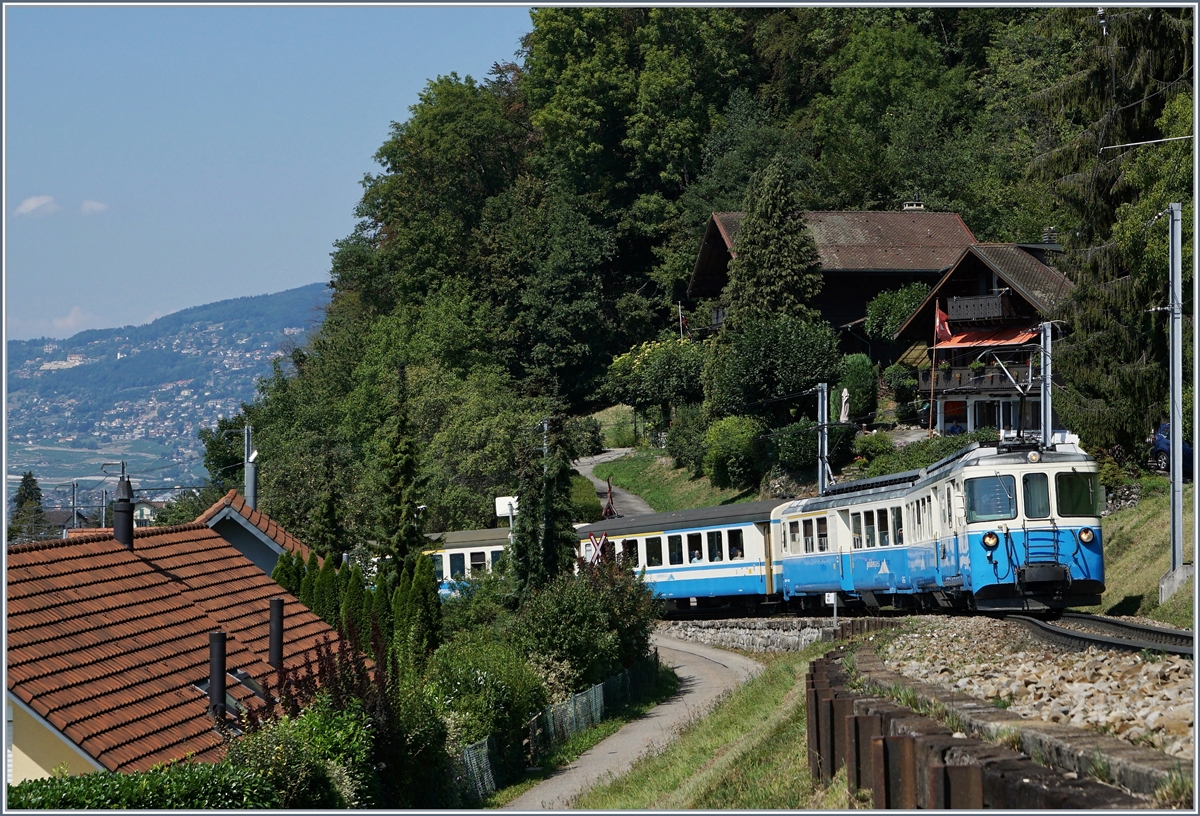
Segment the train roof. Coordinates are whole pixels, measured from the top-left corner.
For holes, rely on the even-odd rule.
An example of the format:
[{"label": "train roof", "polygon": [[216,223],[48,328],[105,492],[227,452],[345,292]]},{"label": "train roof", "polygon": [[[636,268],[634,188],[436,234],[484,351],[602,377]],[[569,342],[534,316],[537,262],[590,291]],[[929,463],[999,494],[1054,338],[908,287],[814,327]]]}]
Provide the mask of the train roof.
[{"label": "train roof", "polygon": [[591,534],[607,533],[611,536],[697,527],[750,522],[769,523],[772,510],[784,501],[773,499],[661,513],[644,514],[601,521],[578,528],[577,532],[584,538]]},{"label": "train roof", "polygon": [[440,543],[437,548],[444,549],[458,549],[485,546],[507,546],[510,529],[505,527],[474,530],[458,531],[435,534],[426,534],[427,538],[431,539],[431,548]]}]

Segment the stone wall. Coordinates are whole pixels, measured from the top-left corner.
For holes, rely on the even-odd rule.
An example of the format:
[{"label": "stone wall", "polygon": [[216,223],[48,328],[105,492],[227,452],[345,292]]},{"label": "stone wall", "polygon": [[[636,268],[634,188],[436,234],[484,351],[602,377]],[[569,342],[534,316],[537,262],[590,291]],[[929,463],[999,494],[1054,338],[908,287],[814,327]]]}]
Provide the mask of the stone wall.
[{"label": "stone wall", "polygon": [[823,631],[832,630],[832,619],[795,618],[773,619],[741,619],[698,621],[674,621],[660,622],[657,631],[666,636],[722,648],[731,648],[751,652],[784,651],[798,651],[823,638]]}]

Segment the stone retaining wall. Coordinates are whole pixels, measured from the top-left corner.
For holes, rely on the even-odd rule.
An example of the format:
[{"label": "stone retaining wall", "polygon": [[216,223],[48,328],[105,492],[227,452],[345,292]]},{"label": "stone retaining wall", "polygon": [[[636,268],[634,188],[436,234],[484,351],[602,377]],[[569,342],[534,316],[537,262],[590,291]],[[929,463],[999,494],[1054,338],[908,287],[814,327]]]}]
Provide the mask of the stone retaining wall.
[{"label": "stone retaining wall", "polygon": [[824,633],[833,631],[832,619],[812,618],[687,621],[660,622],[657,630],[666,636],[721,648],[729,648],[752,652],[785,651],[798,651],[817,641],[831,639]]}]

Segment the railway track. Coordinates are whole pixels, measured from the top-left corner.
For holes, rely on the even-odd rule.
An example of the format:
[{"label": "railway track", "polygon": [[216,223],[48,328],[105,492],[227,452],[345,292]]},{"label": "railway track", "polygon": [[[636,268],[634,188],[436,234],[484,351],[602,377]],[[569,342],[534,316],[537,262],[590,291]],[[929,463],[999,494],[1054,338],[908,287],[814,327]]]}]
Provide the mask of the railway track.
[{"label": "railway track", "polygon": [[1152,651],[1194,657],[1193,635],[1191,631],[1169,629],[1132,623],[1093,615],[1065,613],[1058,620],[1059,625],[1023,615],[1007,615],[1006,619],[1024,626],[1040,639],[1077,649],[1095,646],[1099,648],[1132,651]]}]

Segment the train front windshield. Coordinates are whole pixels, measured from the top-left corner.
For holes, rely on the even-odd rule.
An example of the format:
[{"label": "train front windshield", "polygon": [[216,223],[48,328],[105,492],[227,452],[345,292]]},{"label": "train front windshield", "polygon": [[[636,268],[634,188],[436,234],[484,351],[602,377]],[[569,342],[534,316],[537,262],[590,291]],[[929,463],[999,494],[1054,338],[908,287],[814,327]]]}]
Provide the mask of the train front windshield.
[{"label": "train front windshield", "polygon": [[1010,475],[997,475],[980,478],[967,479],[965,485],[968,523],[983,522],[1012,519],[1016,517],[1016,507],[1015,478]]}]

